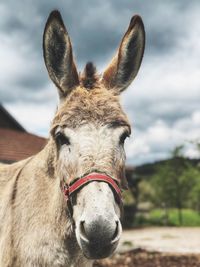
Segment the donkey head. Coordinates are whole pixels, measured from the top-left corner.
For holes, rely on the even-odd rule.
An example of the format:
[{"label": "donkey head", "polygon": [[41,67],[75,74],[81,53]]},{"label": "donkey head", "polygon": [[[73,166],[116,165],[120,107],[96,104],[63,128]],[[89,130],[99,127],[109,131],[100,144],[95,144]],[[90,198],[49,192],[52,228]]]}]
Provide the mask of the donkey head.
[{"label": "donkey head", "polygon": [[[130,126],[128,120],[119,103],[119,94],[130,84],[137,74],[143,57],[145,38],[144,27],[140,16],[134,16],[131,20],[129,27],[122,40],[118,51],[102,76],[98,75],[92,63],[87,64],[82,74],[78,75],[74,61],[70,39],[59,12],[54,10],[50,15],[46,24],[43,40],[44,59],[50,77],[58,89],[60,100],[59,106],[52,124],[51,134],[57,157],[56,171],[61,183],[69,185],[84,178],[88,174],[102,174],[112,178],[121,189],[128,187],[124,174],[125,164],[124,141],[130,134]],[[121,214],[121,206],[115,192],[108,182],[92,181],[81,187],[70,198],[70,203],[72,207],[77,241],[85,256],[89,258],[102,258],[111,254],[117,246],[121,232],[120,218]]]}]

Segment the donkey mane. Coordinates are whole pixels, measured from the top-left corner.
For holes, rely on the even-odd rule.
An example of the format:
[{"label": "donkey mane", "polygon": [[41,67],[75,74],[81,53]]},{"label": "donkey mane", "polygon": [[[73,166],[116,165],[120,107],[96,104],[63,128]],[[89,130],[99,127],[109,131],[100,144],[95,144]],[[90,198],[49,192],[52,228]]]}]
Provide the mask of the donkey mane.
[{"label": "donkey mane", "polygon": [[96,72],[96,68],[92,62],[88,62],[85,67],[83,73],[81,77],[81,82],[80,80],[81,85],[87,89],[91,89],[99,87],[98,86],[99,77]]}]

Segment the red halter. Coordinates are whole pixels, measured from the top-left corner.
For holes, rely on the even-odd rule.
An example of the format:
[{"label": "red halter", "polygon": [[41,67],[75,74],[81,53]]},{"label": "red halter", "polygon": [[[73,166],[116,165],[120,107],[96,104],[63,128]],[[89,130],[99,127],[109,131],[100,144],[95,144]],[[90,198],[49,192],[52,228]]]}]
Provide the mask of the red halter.
[{"label": "red halter", "polygon": [[107,175],[102,173],[91,173],[75,181],[73,184],[69,185],[68,186],[65,182],[62,189],[66,200],[67,201],[69,200],[71,195],[79,189],[86,185],[87,184],[93,181],[105,182],[110,185],[113,190],[114,191],[117,198],[117,201],[120,202],[122,197],[120,188],[114,180],[114,179]]}]

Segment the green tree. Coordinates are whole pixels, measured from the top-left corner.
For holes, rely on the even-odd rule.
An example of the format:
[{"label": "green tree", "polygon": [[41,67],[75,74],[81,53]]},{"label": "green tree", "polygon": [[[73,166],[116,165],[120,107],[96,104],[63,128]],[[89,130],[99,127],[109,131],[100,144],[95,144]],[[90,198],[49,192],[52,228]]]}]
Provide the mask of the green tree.
[{"label": "green tree", "polygon": [[188,202],[188,207],[193,209],[197,211],[199,214],[200,216],[200,170],[198,166],[193,166],[191,164],[185,172],[184,175],[189,179],[194,181],[194,183],[189,193]]},{"label": "green tree", "polygon": [[191,164],[185,173],[188,177],[188,179],[191,179],[191,176],[195,181],[195,183],[190,193],[189,200],[188,202],[189,206],[190,207],[197,211],[199,214],[200,216],[200,140],[196,140],[189,142],[194,145],[199,153],[198,163],[195,166]]},{"label": "green tree", "polygon": [[188,198],[193,187],[194,187],[195,181],[194,177],[192,175],[189,180],[187,175],[186,175],[185,171],[189,166],[187,162],[182,155],[183,146],[179,146],[174,149],[171,154],[172,156],[170,160],[166,162],[163,166],[158,168],[155,174],[152,179],[152,183],[156,193],[154,201],[160,207],[165,208],[166,220],[167,222],[168,212],[168,208],[174,207],[178,209],[179,224],[182,225],[183,220],[182,215],[182,211],[183,207],[187,204]]}]

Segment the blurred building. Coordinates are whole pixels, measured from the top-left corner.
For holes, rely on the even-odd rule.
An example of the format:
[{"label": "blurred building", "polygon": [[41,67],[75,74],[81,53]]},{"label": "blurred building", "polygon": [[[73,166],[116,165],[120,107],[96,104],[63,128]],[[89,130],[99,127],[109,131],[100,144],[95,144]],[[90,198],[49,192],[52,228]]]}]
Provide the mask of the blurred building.
[{"label": "blurred building", "polygon": [[0,162],[11,163],[24,159],[37,153],[43,148],[46,142],[46,139],[33,134],[27,132],[13,117],[0,103]]}]

